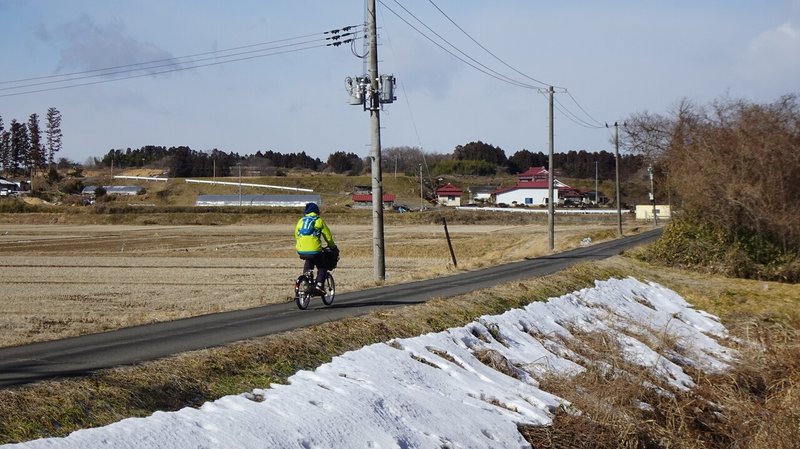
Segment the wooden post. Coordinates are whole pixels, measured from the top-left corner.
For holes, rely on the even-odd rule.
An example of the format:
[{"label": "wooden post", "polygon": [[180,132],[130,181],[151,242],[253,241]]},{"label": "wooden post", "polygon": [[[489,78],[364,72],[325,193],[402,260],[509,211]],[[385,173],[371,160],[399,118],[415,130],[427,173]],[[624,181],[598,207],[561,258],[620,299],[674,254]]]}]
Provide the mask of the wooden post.
[{"label": "wooden post", "polygon": [[443,216],[442,220],[447,241],[452,261],[455,268],[457,268],[457,262],[456,258],[451,241],[445,218]]}]

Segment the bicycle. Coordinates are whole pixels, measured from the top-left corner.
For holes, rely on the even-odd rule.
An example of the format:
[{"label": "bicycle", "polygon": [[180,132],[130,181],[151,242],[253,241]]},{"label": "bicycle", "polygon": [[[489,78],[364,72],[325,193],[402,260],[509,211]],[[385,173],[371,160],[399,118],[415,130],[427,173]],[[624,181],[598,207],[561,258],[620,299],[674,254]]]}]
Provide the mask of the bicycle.
[{"label": "bicycle", "polygon": [[335,298],[335,281],[332,272],[338,261],[338,250],[334,256],[334,251],[326,248],[324,252],[328,253],[326,261],[328,265],[328,272],[323,284],[324,294],[321,294],[317,291],[315,281],[316,276],[313,269],[300,275],[295,282],[295,302],[299,309],[306,310],[309,305],[311,298],[315,296],[321,296],[322,302],[327,306],[332,305]]}]

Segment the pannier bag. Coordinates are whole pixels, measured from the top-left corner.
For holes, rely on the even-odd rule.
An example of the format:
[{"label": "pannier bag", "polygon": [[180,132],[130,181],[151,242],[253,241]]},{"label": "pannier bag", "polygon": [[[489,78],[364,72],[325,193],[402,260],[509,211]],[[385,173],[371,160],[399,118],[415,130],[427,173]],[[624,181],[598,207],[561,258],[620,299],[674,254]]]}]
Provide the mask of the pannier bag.
[{"label": "pannier bag", "polygon": [[339,252],[338,248],[334,249],[325,248],[323,251],[323,262],[326,269],[331,270],[335,269],[337,267],[339,259]]}]

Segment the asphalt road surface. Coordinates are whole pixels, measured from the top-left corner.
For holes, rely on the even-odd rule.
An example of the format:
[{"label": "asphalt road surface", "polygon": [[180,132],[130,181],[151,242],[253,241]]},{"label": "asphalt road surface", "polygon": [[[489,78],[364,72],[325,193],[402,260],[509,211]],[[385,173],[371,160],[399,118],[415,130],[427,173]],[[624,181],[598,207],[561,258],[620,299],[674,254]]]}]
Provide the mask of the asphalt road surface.
[{"label": "asphalt road surface", "polygon": [[128,328],[102,333],[0,349],[0,388],[21,385],[51,378],[85,375],[95,370],[150,360],[182,352],[212,347],[368,313],[377,309],[420,303],[436,297],[449,297],[500,284],[551,274],[580,261],[596,260],[614,256],[629,248],[655,240],[662,233],[660,228],[644,233],[548,256],[511,263],[434,279],[337,294],[334,305],[325,307],[318,298],[313,299],[308,310],[300,311],[293,302],[277,304],[251,309],[221,313]]}]

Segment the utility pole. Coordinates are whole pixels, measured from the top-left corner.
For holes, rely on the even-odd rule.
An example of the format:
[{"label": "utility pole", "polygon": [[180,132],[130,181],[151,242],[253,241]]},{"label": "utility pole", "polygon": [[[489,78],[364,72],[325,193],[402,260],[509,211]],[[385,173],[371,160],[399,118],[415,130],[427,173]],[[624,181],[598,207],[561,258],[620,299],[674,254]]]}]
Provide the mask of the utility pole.
[{"label": "utility pole", "polygon": [[654,221],[654,225],[658,225],[657,211],[654,193],[654,177],[653,168],[652,164],[648,166],[648,170],[650,181],[650,199],[652,206],[652,212]]},{"label": "utility pole", "polygon": [[420,184],[420,211],[422,212],[424,207],[424,203],[423,176],[422,164],[419,164]]},{"label": "utility pole", "polygon": [[371,117],[372,144],[371,151],[372,201],[373,233],[373,260],[374,280],[379,281],[385,281],[385,275],[383,204],[383,193],[381,165],[380,118],[379,79],[377,45],[376,0],[369,0],[367,10],[368,22],[367,27],[369,51],[369,68],[368,73],[370,80],[369,92],[367,96],[367,100]]},{"label": "utility pole", "polygon": [[620,238],[623,236],[622,229],[622,217],[621,208],[620,189],[619,148],[618,127],[618,123],[615,121],[614,126],[615,131],[614,135],[615,145],[615,164],[616,178],[615,182],[616,192],[617,218],[617,237]]},{"label": "utility pole", "polygon": [[549,134],[548,145],[549,149],[548,172],[548,229],[548,246],[550,252],[554,251],[554,177],[553,169],[554,159],[554,121],[553,117],[554,99],[554,90],[553,86],[549,86],[548,90],[549,98]]},{"label": "utility pole", "polygon": [[239,205],[241,208],[242,204],[242,190],[241,169],[241,162],[239,162],[238,164],[237,162],[238,170],[238,176],[239,180],[238,185],[238,189]]},{"label": "utility pole", "polygon": [[599,175],[598,162],[596,159],[595,164],[596,169],[595,184],[595,203],[598,207],[599,205],[599,196],[598,187],[599,189],[598,183]]}]

